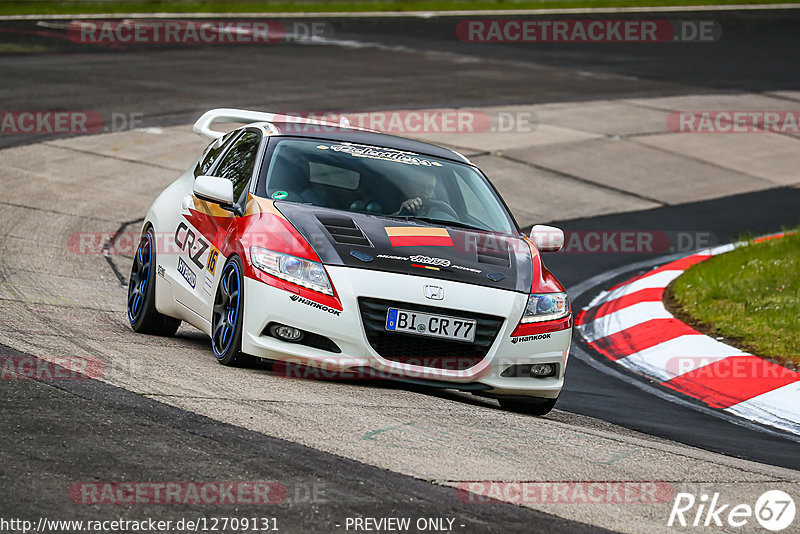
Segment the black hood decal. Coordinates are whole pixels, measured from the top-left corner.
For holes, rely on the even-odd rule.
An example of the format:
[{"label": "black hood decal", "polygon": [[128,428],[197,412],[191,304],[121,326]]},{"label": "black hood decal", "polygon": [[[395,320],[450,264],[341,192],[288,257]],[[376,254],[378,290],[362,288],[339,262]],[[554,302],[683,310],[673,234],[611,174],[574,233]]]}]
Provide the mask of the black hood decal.
[{"label": "black hood decal", "polygon": [[290,202],[278,201],[274,204],[308,241],[325,264],[346,266],[450,280],[528,293],[533,279],[530,249],[523,239],[503,234],[440,226],[395,219],[375,215],[345,212]]}]

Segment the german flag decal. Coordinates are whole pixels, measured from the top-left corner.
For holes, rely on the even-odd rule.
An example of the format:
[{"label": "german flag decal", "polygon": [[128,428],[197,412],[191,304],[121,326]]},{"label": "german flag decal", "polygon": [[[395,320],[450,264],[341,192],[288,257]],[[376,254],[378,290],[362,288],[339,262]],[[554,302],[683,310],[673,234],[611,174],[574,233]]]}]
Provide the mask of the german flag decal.
[{"label": "german flag decal", "polygon": [[422,227],[405,226],[401,227],[384,227],[393,247],[416,246],[444,246],[453,247],[454,244],[446,228],[430,228]]},{"label": "german flag decal", "polygon": [[432,270],[437,270],[437,271],[441,270],[441,269],[437,267],[424,265],[411,263],[410,265],[414,267]]}]

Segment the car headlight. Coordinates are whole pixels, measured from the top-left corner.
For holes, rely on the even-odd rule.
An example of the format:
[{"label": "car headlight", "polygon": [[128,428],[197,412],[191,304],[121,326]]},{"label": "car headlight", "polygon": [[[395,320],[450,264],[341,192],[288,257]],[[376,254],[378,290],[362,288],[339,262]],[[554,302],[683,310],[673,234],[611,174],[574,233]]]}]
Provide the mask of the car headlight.
[{"label": "car headlight", "polygon": [[255,267],[271,275],[304,287],[332,296],[333,292],[331,283],[324,268],[320,263],[273,251],[252,245],[250,251],[251,261]]},{"label": "car headlight", "polygon": [[570,303],[566,293],[565,292],[555,293],[533,294],[529,295],[526,308],[521,321],[523,323],[539,322],[560,319],[568,316],[570,312]]}]

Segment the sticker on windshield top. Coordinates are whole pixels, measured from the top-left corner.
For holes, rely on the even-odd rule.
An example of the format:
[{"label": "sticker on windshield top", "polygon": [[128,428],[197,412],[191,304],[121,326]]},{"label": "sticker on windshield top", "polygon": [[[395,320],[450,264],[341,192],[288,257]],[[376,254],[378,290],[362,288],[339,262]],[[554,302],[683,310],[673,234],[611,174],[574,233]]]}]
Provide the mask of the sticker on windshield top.
[{"label": "sticker on windshield top", "polygon": [[272,193],[271,198],[274,199],[278,200],[282,200],[288,197],[288,192],[284,191],[276,191]]},{"label": "sticker on windshield top", "polygon": [[424,159],[408,153],[391,149],[384,148],[378,149],[366,146],[352,145],[317,145],[316,148],[320,150],[330,150],[347,154],[356,157],[385,160],[409,165],[424,166],[430,167],[431,166],[442,167],[441,163]]}]

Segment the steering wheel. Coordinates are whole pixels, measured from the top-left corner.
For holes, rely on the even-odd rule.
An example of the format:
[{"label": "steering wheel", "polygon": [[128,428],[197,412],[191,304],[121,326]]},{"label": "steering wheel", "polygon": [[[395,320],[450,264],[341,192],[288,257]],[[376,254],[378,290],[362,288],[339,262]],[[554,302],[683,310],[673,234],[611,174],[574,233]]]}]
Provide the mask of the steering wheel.
[{"label": "steering wheel", "polygon": [[450,205],[443,201],[435,199],[423,199],[421,207],[416,212],[412,212],[405,207],[400,210],[399,215],[417,215],[431,217],[435,212],[440,212],[456,221],[460,220],[457,214]]},{"label": "steering wheel", "polygon": [[421,208],[416,212],[418,214],[431,217],[437,212],[443,213],[457,222],[459,217],[452,207],[447,203],[443,201],[435,199],[424,199]]}]

